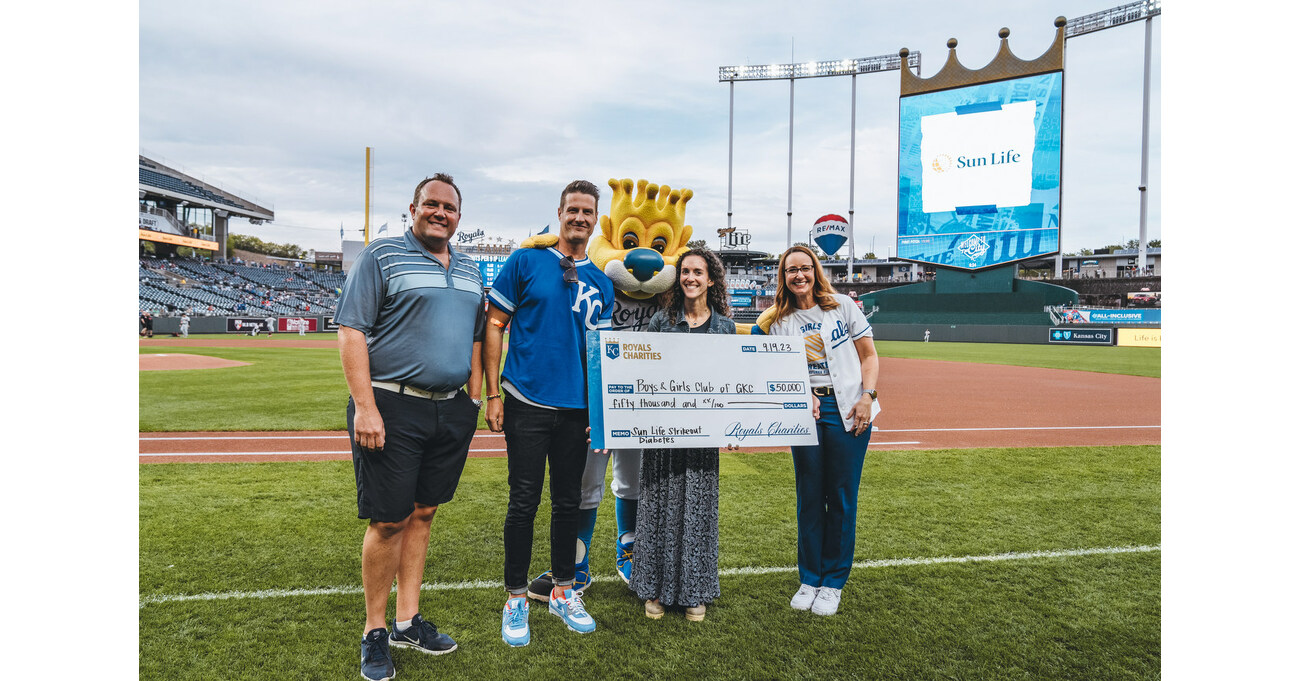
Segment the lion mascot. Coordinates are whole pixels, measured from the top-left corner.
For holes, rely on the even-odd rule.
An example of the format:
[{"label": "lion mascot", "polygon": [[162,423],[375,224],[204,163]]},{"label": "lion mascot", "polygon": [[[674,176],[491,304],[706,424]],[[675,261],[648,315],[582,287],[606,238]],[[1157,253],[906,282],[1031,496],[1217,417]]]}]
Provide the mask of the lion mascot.
[{"label": "lion mascot", "polygon": [[[693,228],[685,223],[685,209],[694,192],[637,180],[634,194],[632,179],[608,180],[613,193],[608,215],[600,216],[600,229],[588,246],[588,256],[613,282],[616,292],[611,328],[621,331],[644,331],[659,307],[659,296],[671,290],[676,280],[678,258],[688,251]],[[640,483],[641,449],[616,449],[599,453],[589,450],[582,485],[574,590],[581,592],[590,584],[589,554],[599,505],[603,497],[606,474],[612,459],[614,472],[610,487],[615,499],[616,536],[615,541],[616,571],[625,583],[630,581]],[[529,583],[529,597],[548,602],[553,583],[549,569]],[[546,248],[558,243],[558,235],[542,234],[526,238],[521,247]]]}]

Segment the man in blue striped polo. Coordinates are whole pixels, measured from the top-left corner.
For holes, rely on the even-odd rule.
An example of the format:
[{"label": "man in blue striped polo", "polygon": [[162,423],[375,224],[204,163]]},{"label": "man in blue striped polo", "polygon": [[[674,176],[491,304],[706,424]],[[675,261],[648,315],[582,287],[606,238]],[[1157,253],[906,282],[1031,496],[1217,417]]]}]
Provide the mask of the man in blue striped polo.
[{"label": "man in blue striped polo", "polygon": [[[460,221],[461,195],[451,176],[439,173],[419,183],[410,208],[412,228],[401,236],[373,240],[356,258],[348,274],[338,304],[340,355],[351,398],[346,412],[357,488],[358,517],[369,519],[362,546],[362,579],[367,612],[361,664],[363,677],[375,681],[392,678],[395,672],[389,644],[437,655],[456,650],[456,643],[419,614],[419,600],[432,519],[438,506],[451,500],[463,469],[481,405],[481,346],[486,318],[482,277],[475,262],[449,245]],[[386,628],[386,606],[394,578],[397,582],[396,614],[391,634]],[[460,389],[468,383],[469,395]]]}]

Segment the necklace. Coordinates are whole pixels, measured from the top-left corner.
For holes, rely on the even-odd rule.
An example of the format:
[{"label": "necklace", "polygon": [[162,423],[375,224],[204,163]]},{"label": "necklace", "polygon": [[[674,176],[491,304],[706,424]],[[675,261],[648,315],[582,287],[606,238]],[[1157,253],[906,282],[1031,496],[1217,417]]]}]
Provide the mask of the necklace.
[{"label": "necklace", "polygon": [[684,312],[683,315],[689,326],[693,328],[700,326],[704,321],[708,319],[708,315],[707,313],[701,317],[693,318],[690,313]]}]

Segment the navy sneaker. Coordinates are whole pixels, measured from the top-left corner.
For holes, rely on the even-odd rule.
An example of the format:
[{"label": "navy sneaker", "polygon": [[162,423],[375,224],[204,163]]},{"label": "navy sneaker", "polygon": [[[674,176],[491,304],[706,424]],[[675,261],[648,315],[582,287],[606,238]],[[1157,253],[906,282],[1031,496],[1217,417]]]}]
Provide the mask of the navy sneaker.
[{"label": "navy sneaker", "polygon": [[411,626],[404,631],[398,632],[395,620],[389,639],[390,645],[415,649],[428,654],[439,655],[452,652],[457,649],[457,644],[452,638],[445,634],[439,633],[435,625],[425,620],[418,613],[411,619]]},{"label": "navy sneaker", "polygon": [[[550,602],[550,595],[554,585],[551,571],[548,570],[538,575],[530,584],[527,593],[528,597],[546,603]],[[588,566],[585,562],[576,566],[573,590],[578,593],[582,593],[590,584],[592,580]]]},{"label": "navy sneaker", "polygon": [[618,540],[617,548],[616,570],[624,582],[630,585],[630,580],[632,572],[632,565],[634,541],[624,542]]},{"label": "navy sneaker", "polygon": [[551,571],[547,570],[539,575],[531,581],[527,591],[527,597],[543,602],[549,602],[550,598],[550,593],[553,587],[553,582]]},{"label": "navy sneaker", "polygon": [[383,628],[376,628],[367,633],[361,644],[362,657],[361,666],[361,674],[363,678],[372,681],[386,681],[395,677],[395,669],[389,650],[389,638],[387,630]]},{"label": "navy sneaker", "polygon": [[528,621],[529,605],[527,599],[510,597],[503,609],[501,633],[503,641],[513,647],[520,647],[528,645],[530,641],[530,630]]}]

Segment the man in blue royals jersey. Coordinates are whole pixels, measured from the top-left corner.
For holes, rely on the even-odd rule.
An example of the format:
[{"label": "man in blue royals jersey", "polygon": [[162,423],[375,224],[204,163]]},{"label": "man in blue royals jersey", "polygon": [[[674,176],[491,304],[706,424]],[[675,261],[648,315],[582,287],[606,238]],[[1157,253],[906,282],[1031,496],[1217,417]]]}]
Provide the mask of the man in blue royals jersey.
[{"label": "man in blue royals jersey", "polygon": [[[418,184],[410,209],[413,227],[400,237],[374,239],[358,256],[349,271],[338,304],[340,354],[350,397],[347,412],[357,490],[358,517],[369,519],[362,545],[362,578],[366,610],[361,669],[364,678],[376,681],[392,678],[395,672],[389,645],[437,655],[454,651],[458,644],[419,615],[419,599],[433,516],[439,505],[452,500],[477,423],[481,382],[480,353],[485,324],[483,281],[476,263],[449,246],[460,219],[461,196],[450,175],[440,173]],[[394,579],[397,583],[396,615],[391,634],[386,627],[386,610]],[[468,380],[469,394],[461,390]]]},{"label": "man in blue royals jersey", "polygon": [[[489,295],[488,323],[482,356],[487,384],[487,424],[492,431],[505,433],[508,462],[509,501],[504,527],[505,562],[504,579],[509,596],[502,617],[502,639],[513,647],[530,643],[527,597],[534,522],[549,462],[552,513],[550,538],[553,584],[548,611],[560,617],[569,629],[583,634],[595,630],[595,624],[574,587],[575,563],[581,483],[587,456],[586,331],[609,328],[614,299],[613,283],[587,256],[587,243],[598,222],[599,189],[590,182],[580,180],[571,183],[561,192],[559,243],[548,249],[523,248],[513,252],[497,276]],[[510,344],[503,373],[498,374],[506,322],[510,323]]]}]

